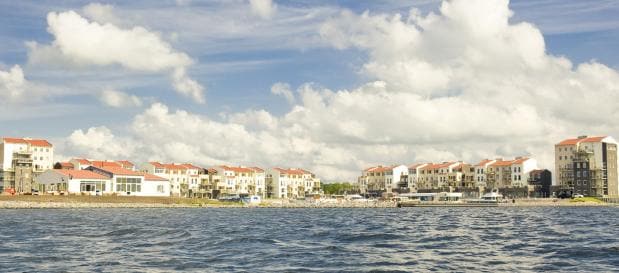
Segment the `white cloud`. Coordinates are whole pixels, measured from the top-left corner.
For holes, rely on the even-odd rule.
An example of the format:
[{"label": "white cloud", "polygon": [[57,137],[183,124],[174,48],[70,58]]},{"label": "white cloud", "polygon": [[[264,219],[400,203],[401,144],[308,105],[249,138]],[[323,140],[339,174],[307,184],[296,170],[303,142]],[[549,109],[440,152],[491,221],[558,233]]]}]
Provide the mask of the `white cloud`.
[{"label": "white cloud", "polygon": [[114,136],[110,130],[106,127],[102,126],[103,127],[92,127],[85,131],[81,130],[75,130],[68,138],[66,150],[72,151],[70,156],[75,156],[93,158],[110,158],[114,159],[119,158],[128,158],[131,156],[135,156],[134,151],[139,149],[139,142],[134,142],[128,139],[119,138]]},{"label": "white cloud", "polygon": [[[186,69],[194,62],[187,54],[177,51],[158,34],[139,26],[127,29],[120,28],[109,22],[101,23],[89,21],[73,11],[61,12],[63,13],[50,12],[47,17],[48,25],[48,32],[53,35],[55,39],[51,45],[39,45],[30,41],[29,62],[35,64],[51,62],[55,64],[63,61],[66,65],[91,66],[107,66],[118,65],[134,71],[170,73],[173,85],[178,92],[194,99],[200,103],[204,102],[202,86],[187,76]],[[107,17],[100,20],[105,20],[111,12],[107,6],[97,5],[90,5],[85,8],[93,17]]]},{"label": "white cloud", "polygon": [[114,25],[119,26],[123,25],[123,21],[115,15],[113,6],[112,5],[96,3],[90,3],[82,8],[82,12],[84,15],[92,20],[101,24],[109,23]]},{"label": "white cloud", "polygon": [[14,65],[10,70],[4,71],[0,70],[0,98],[4,101],[15,101],[21,99],[25,91],[26,86],[27,82],[24,76],[23,71],[19,65]]},{"label": "white cloud", "polygon": [[[308,84],[298,87],[298,96],[291,110],[282,116],[275,116],[263,110],[253,110],[229,115],[221,122],[180,110],[172,111],[165,105],[155,104],[134,119],[127,135],[143,144],[136,156],[141,156],[210,164],[225,162],[266,166],[298,166],[310,169],[328,180],[343,179],[354,180],[360,169],[372,164],[410,163],[414,161],[476,160],[489,157],[529,154],[537,158],[544,167],[553,168],[553,144],[566,137],[584,134],[602,134],[619,135],[619,112],[614,104],[619,100],[619,72],[595,61],[574,65],[566,58],[546,54],[543,36],[536,27],[528,23],[509,23],[511,13],[505,0],[454,0],[443,2],[439,12],[423,16],[413,9],[408,16],[345,12],[327,21],[321,29],[321,36],[337,49],[355,48],[368,55],[362,71],[372,81],[351,90],[331,90]],[[283,84],[272,93],[285,95],[291,89]]]},{"label": "white cloud", "polygon": [[277,95],[283,96],[287,101],[288,103],[293,104],[294,104],[295,100],[294,94],[292,92],[289,84],[280,82],[276,82],[278,83],[273,84],[271,88],[271,93]]},{"label": "white cloud", "polygon": [[277,9],[277,5],[271,0],[249,0],[250,5],[252,13],[264,19],[269,19],[276,13]]},{"label": "white cloud", "polygon": [[100,98],[101,102],[108,106],[117,108],[132,107],[140,107],[142,104],[142,100],[138,97],[134,95],[130,95],[126,93],[119,91],[109,89],[105,89],[100,94]]}]

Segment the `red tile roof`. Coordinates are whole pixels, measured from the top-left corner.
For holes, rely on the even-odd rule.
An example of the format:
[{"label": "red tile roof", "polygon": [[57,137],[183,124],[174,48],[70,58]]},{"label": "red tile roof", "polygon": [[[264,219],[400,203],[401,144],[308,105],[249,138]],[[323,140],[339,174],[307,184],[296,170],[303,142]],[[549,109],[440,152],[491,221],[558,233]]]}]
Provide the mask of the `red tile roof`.
[{"label": "red tile roof", "polygon": [[157,168],[163,168],[165,167],[162,163],[156,162],[148,162],[148,163]]},{"label": "red tile roof", "polygon": [[120,160],[116,162],[122,166],[122,167],[126,168],[130,168],[135,166],[135,164],[127,160]]},{"label": "red tile roof", "polygon": [[168,179],[155,175],[146,173],[144,173],[144,181],[168,181]]},{"label": "red tile roof", "polygon": [[72,159],[83,165],[91,165],[91,162],[89,160],[85,159],[75,158],[77,159]]},{"label": "red tile roof", "polygon": [[121,164],[117,163],[118,162],[108,161],[91,161],[91,165],[97,167],[117,167],[122,168]]},{"label": "red tile roof", "polygon": [[598,136],[596,137],[591,137],[579,138],[567,139],[562,141],[555,145],[575,145],[581,142],[600,142],[605,138],[608,136]]},{"label": "red tile roof", "polygon": [[228,171],[233,171],[236,173],[247,173],[252,172],[252,169],[244,167],[233,167],[225,165],[223,165],[219,167],[221,168]]},{"label": "red tile roof", "polygon": [[91,171],[85,170],[78,170],[58,169],[54,169],[54,171],[63,175],[68,176],[72,179],[109,179],[109,178],[105,176]]},{"label": "red tile roof", "polygon": [[168,169],[169,170],[185,170],[188,168],[182,165],[170,163],[171,164],[163,164],[164,168]]},{"label": "red tile roof", "polygon": [[111,173],[115,175],[136,176],[142,176],[145,174],[143,173],[142,173],[126,169],[118,166],[119,167],[108,166],[104,166],[102,167],[96,167],[98,168],[106,171]]},{"label": "red tile roof", "polygon": [[481,160],[478,164],[477,162],[476,166],[482,167],[491,162],[495,160],[488,159],[485,159]]},{"label": "red tile roof", "polygon": [[62,168],[74,168],[74,165],[72,163],[68,162],[58,162]]},{"label": "red tile roof", "polygon": [[30,144],[31,146],[44,147],[52,147],[52,144],[47,141],[48,140],[38,139],[17,138],[4,137],[4,142],[9,143],[26,144]]},{"label": "red tile roof", "polygon": [[250,169],[254,171],[255,172],[259,173],[263,173],[264,171],[264,170],[258,167],[247,167]]},{"label": "red tile roof", "polygon": [[499,160],[494,163],[490,164],[490,166],[509,166],[511,165],[513,161],[511,160],[506,161],[502,160],[499,161]]},{"label": "red tile roof", "polygon": [[188,169],[201,169],[203,168],[194,165],[190,163],[186,163],[181,165]]},{"label": "red tile roof", "polygon": [[512,164],[521,164],[526,161],[530,159],[531,158],[523,157],[522,158],[514,159],[516,160],[512,161]]},{"label": "red tile roof", "polygon": [[416,163],[418,164],[413,164],[407,167],[410,169],[415,169],[424,165],[430,164],[432,163]]}]

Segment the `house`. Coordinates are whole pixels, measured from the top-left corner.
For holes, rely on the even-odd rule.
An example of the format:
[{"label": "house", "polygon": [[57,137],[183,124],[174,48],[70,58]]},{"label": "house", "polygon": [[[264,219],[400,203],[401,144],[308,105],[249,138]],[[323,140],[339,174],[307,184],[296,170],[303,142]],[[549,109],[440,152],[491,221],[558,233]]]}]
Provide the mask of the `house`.
[{"label": "house", "polygon": [[0,193],[7,189],[11,189],[21,193],[31,192],[31,190],[34,186],[34,179],[45,171],[53,168],[53,163],[54,149],[51,143],[46,140],[41,139],[21,138],[14,138],[4,137],[0,143]]},{"label": "house", "polygon": [[46,171],[36,178],[39,192],[44,193],[59,193],[78,194],[82,193],[93,194],[99,193],[102,194],[108,194],[113,192],[113,190],[110,177],[92,171],[86,170],[56,169],[46,170]]}]

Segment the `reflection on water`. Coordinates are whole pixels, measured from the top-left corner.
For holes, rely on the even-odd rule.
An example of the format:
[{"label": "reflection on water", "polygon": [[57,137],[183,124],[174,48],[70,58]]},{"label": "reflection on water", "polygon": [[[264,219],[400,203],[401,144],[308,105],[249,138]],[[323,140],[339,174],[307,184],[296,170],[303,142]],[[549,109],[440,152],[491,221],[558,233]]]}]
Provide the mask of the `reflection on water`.
[{"label": "reflection on water", "polygon": [[571,271],[604,272],[617,270],[619,264],[619,210],[615,208],[408,208],[404,209],[140,209],[0,210],[0,271],[39,272],[43,271],[62,272],[70,271],[97,272],[136,271],[161,272],[178,271],[211,272],[234,271],[327,271],[372,272],[449,271]]}]

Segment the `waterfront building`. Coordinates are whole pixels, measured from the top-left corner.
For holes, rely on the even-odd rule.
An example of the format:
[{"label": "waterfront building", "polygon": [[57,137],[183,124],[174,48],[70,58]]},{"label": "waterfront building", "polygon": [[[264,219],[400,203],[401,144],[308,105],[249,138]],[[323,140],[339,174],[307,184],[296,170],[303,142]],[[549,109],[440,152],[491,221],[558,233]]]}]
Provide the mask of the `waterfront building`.
[{"label": "waterfront building", "polygon": [[87,170],[52,169],[46,171],[37,178],[39,192],[42,193],[52,192],[74,194],[86,193],[93,194],[99,193],[102,194],[108,194],[113,192],[113,190],[110,177]]},{"label": "waterfront building", "polygon": [[380,166],[371,167],[364,170],[363,169],[362,176],[358,178],[359,187],[361,192],[377,196],[386,193],[391,193],[395,190],[397,190],[401,187],[408,187],[406,182],[408,179],[408,167],[404,165],[385,166],[379,165]]},{"label": "waterfront building", "polygon": [[51,143],[46,140],[41,139],[21,138],[12,138],[4,137],[0,145],[0,192],[9,189],[15,190],[16,192],[23,193],[29,192],[36,187],[34,179],[45,171],[53,168],[53,159],[54,149]]},{"label": "waterfront building", "polygon": [[189,194],[189,184],[191,180],[194,180],[196,185],[196,190],[199,186],[197,184],[199,180],[199,172],[200,168],[189,164],[190,165],[175,163],[162,163],[153,161],[142,164],[139,169],[143,172],[156,175],[168,179],[170,182],[170,192],[172,196],[182,196],[187,197]]},{"label": "waterfront building", "polygon": [[611,196],[619,196],[619,190],[617,160],[617,142],[611,136],[599,136],[595,137],[579,136],[581,137],[563,140],[555,145],[555,171],[556,183],[563,192],[570,194],[581,194],[587,196],[596,196],[600,197]]},{"label": "waterfront building", "polygon": [[166,178],[140,172],[130,170],[120,167],[111,167],[107,166],[101,167],[90,166],[86,170],[100,174],[107,177],[111,180],[111,191],[116,194],[120,195],[139,196],[170,196],[170,181]]},{"label": "waterfront building", "polygon": [[496,162],[496,160],[486,159],[484,159],[475,165],[475,185],[478,187],[485,187],[487,186],[486,182],[486,176],[488,169],[488,167],[492,164]]},{"label": "waterfront building", "polygon": [[534,197],[541,197],[543,198],[552,196],[551,188],[552,184],[552,176],[551,172],[547,169],[538,169],[530,172],[528,179],[528,184],[533,187]]},{"label": "waterfront building", "polygon": [[271,168],[266,171],[266,177],[265,181],[267,186],[267,197],[276,198],[302,198],[310,194],[320,192],[320,180],[312,173],[303,169],[293,168],[285,169],[275,167],[277,168]]},{"label": "waterfront building", "polygon": [[431,163],[417,163],[419,164],[415,164],[408,166],[408,174],[406,182],[407,182],[407,187],[409,190],[409,192],[416,192],[419,187],[418,183],[419,181],[421,169]]}]

